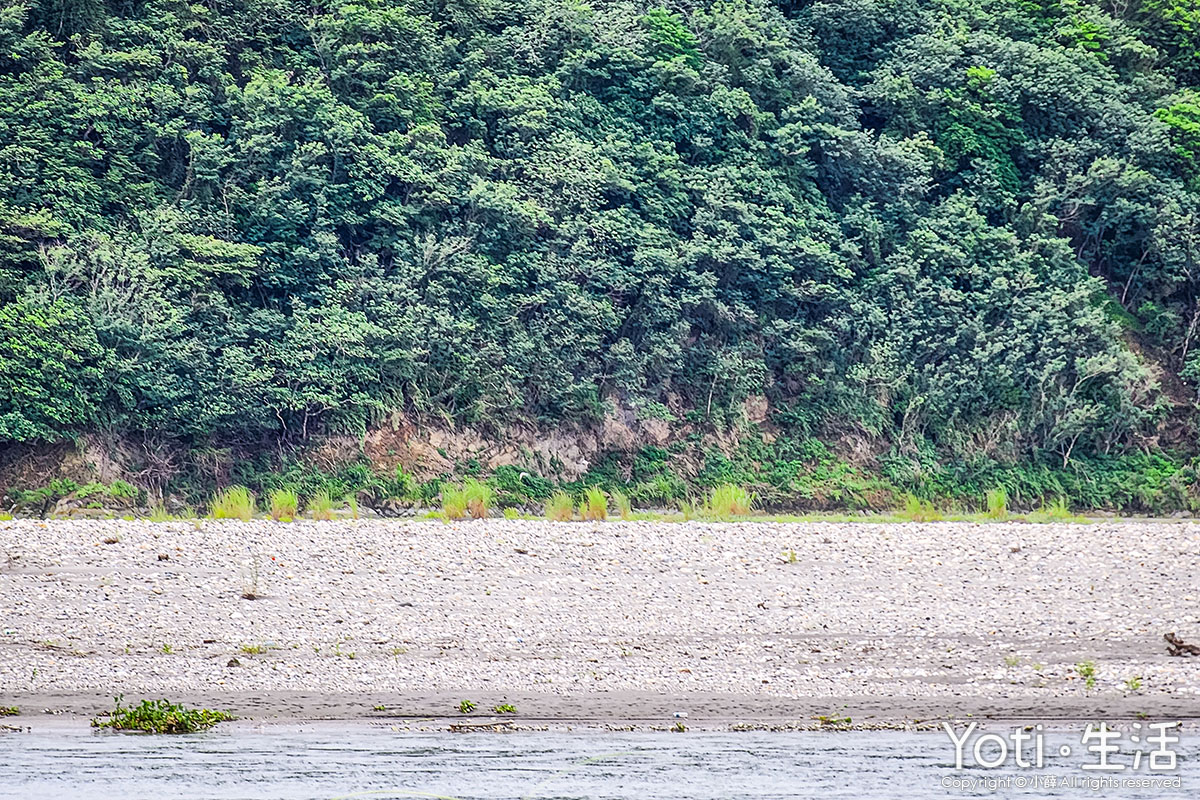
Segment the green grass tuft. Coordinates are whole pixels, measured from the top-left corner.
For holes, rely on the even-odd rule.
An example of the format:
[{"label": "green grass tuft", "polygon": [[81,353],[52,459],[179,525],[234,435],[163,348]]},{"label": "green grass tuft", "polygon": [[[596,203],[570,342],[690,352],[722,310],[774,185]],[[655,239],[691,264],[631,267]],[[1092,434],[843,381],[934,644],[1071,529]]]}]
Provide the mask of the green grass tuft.
[{"label": "green grass tuft", "polygon": [[706,515],[720,519],[729,519],[733,517],[749,515],[752,511],[753,495],[742,487],[727,483],[714,488],[710,493],[704,510]]},{"label": "green grass tuft", "polygon": [[311,517],[315,520],[328,521],[333,519],[333,513],[334,503],[327,490],[322,489],[315,492],[308,500],[307,507]]},{"label": "green grass tuft", "polygon": [[291,521],[298,515],[299,505],[299,499],[296,493],[290,489],[283,488],[275,490],[271,493],[269,500],[269,514],[275,521]]},{"label": "green grass tuft", "polygon": [[255,508],[254,497],[245,486],[231,486],[214,497],[211,511],[213,519],[235,519],[243,521],[251,521]]},{"label": "green grass tuft", "polygon": [[573,518],[574,512],[573,503],[571,498],[566,492],[558,491],[553,494],[545,503],[544,512],[546,518],[553,521],[569,521]]},{"label": "green grass tuft", "polygon": [[1008,518],[1008,495],[1006,489],[1001,487],[990,490],[985,493],[986,511],[986,515],[989,519],[1002,520]]},{"label": "green grass tuft", "polygon": [[633,511],[631,502],[628,496],[619,491],[612,491],[610,497],[619,517],[623,520],[628,520],[632,518]]},{"label": "green grass tuft", "polygon": [[906,520],[914,522],[923,522],[938,521],[944,518],[942,514],[933,506],[932,502],[919,499],[915,495],[907,494],[904,509],[898,512],[898,516]]},{"label": "green grass tuft", "polygon": [[467,511],[473,519],[483,519],[489,516],[491,506],[494,500],[495,493],[491,486],[472,478],[468,478],[464,483],[463,491],[465,495]]},{"label": "green grass tuft", "polygon": [[579,509],[580,517],[585,520],[594,521],[606,520],[608,511],[608,499],[606,494],[598,487],[593,486],[586,489],[584,500]]},{"label": "green grass tuft", "polygon": [[444,518],[451,520],[463,519],[468,513],[470,498],[465,488],[443,484],[440,492],[442,512]]}]

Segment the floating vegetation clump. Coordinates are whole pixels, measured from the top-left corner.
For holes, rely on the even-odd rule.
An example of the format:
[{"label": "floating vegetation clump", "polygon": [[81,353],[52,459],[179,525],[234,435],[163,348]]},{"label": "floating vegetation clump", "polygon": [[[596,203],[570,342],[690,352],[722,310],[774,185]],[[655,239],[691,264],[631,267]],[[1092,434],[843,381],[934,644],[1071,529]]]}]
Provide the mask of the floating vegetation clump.
[{"label": "floating vegetation clump", "polygon": [[227,712],[204,709],[190,709],[163,699],[155,701],[145,700],[138,706],[128,707],[123,706],[123,696],[117,696],[114,710],[91,721],[93,727],[124,731],[130,731],[159,734],[176,734],[193,733],[207,729],[220,722],[234,719],[233,715]]}]

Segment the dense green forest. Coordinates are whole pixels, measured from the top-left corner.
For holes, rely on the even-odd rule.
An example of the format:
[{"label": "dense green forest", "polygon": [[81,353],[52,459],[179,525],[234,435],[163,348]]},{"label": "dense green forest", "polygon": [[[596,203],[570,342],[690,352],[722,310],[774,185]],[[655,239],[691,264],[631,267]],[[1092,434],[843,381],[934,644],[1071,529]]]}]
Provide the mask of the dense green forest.
[{"label": "dense green forest", "polygon": [[893,474],[922,475],[977,464],[1069,471],[1137,462],[1184,470],[1193,456],[1200,313],[1200,9],[1193,0],[700,0],[661,5],[611,0],[208,0],[4,0],[0,31],[0,442],[54,442],[97,431],[198,447],[231,442],[299,446],[315,435],[363,433],[397,413],[436,425],[591,425],[617,407],[715,432],[742,426],[746,398],[766,398],[770,426],[789,442],[867,440]]}]

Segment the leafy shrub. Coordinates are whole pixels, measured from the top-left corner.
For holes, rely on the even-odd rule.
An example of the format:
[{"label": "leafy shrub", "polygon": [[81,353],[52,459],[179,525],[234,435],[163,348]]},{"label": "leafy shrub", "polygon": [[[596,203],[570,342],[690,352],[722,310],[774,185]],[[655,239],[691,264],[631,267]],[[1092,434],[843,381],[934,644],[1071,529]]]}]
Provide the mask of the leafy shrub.
[{"label": "leafy shrub", "polygon": [[244,486],[231,486],[214,497],[211,508],[211,513],[214,519],[236,519],[244,521],[248,521],[252,519],[255,508],[254,499],[249,489]]},{"label": "leafy shrub", "polygon": [[295,491],[288,489],[277,489],[272,492],[269,499],[269,514],[275,521],[290,521],[297,516],[299,508],[299,499]]},{"label": "leafy shrub", "polygon": [[566,492],[560,491],[556,491],[547,501],[544,508],[544,514],[547,519],[554,521],[570,521],[573,517],[574,511],[572,499]]},{"label": "leafy shrub", "polygon": [[599,521],[607,519],[608,499],[603,490],[598,487],[593,486],[586,489],[583,502],[580,507],[579,512],[582,519],[592,521]]},{"label": "leafy shrub", "polygon": [[204,709],[189,709],[179,705],[169,703],[165,698],[157,701],[143,700],[139,706],[125,708],[122,704],[123,697],[119,696],[115,700],[115,709],[107,714],[105,719],[96,718],[91,721],[93,727],[124,731],[136,731],[158,734],[176,734],[197,732],[211,727],[217,723],[235,718],[227,712]]},{"label": "leafy shrub", "polygon": [[106,492],[110,497],[124,499],[131,499],[137,497],[138,491],[136,487],[122,480],[114,480],[107,488]]}]

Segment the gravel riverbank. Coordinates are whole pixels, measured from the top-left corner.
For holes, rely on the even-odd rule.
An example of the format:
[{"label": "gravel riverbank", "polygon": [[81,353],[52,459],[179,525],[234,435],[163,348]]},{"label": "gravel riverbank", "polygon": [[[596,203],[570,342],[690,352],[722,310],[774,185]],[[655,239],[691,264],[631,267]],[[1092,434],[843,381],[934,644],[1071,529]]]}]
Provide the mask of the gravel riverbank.
[{"label": "gravel riverbank", "polygon": [[[478,703],[478,715],[503,702],[518,706],[518,723],[669,726],[684,713],[690,726],[821,726],[820,717],[851,717],[856,725],[901,725],[946,718],[1053,720],[1109,718],[1200,719],[1200,658],[1169,657],[1163,636],[1168,631],[1200,644],[1200,523],[1125,521],[1084,525],[972,524],[544,522],[494,520],[456,523],[364,520],[294,523],[71,521],[0,522],[0,706],[20,706],[22,724],[45,709],[87,716],[109,707],[117,693],[218,706],[250,718],[386,718],[405,725],[424,717],[456,716],[460,699]],[[1091,689],[1075,665],[1095,662]]]}]

